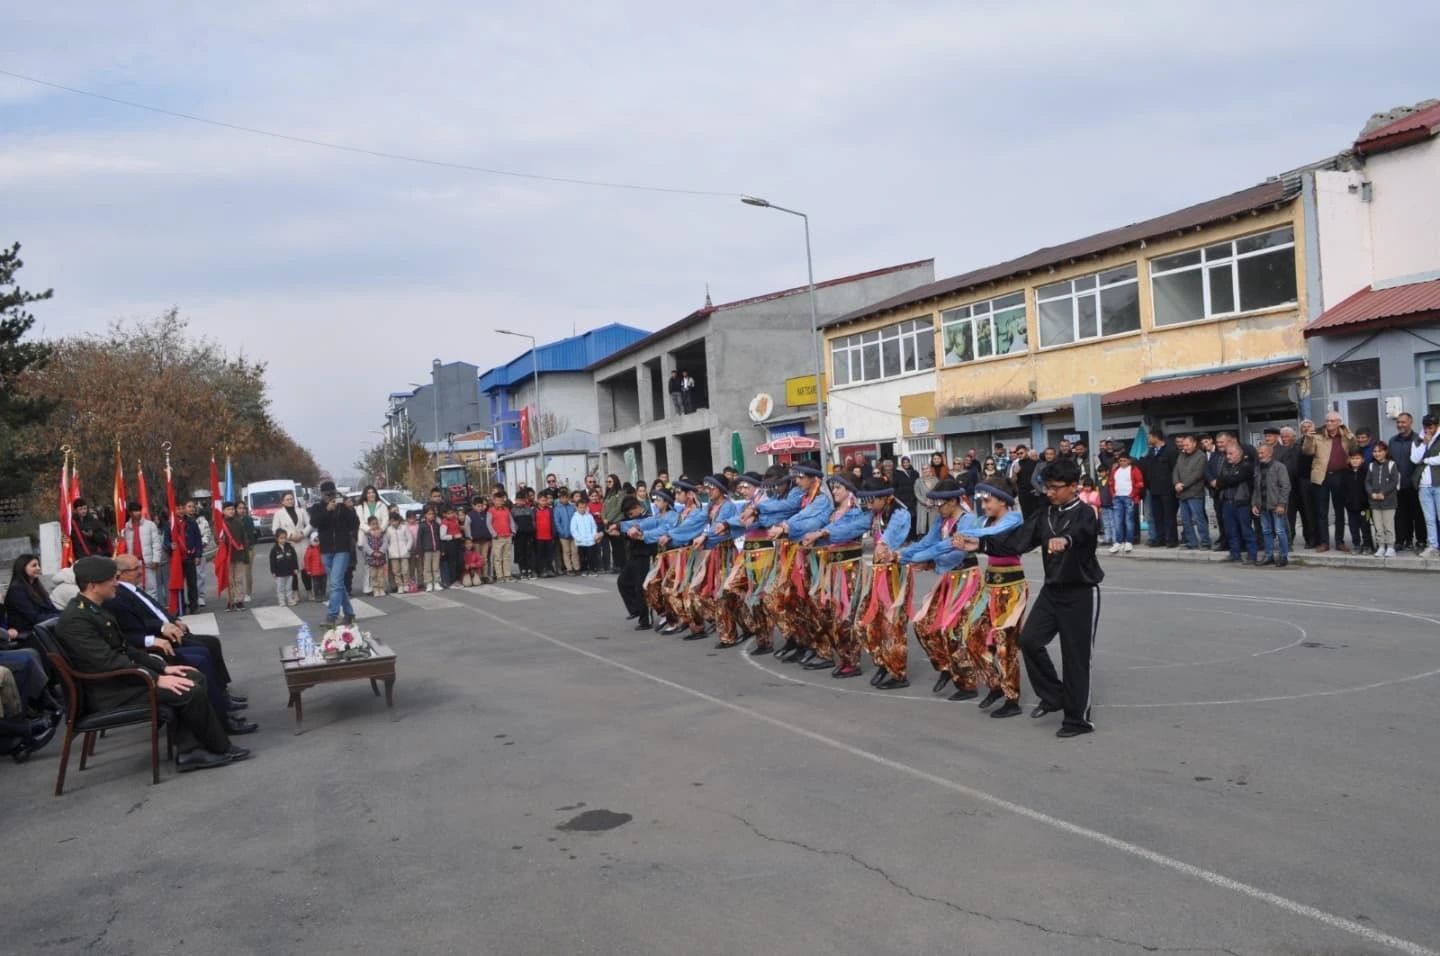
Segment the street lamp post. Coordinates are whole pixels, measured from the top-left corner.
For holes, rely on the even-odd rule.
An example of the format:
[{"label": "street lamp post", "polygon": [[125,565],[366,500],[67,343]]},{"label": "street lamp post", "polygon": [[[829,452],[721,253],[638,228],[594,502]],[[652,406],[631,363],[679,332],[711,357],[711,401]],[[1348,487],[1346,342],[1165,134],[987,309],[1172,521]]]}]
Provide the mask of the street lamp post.
[{"label": "street lamp post", "polygon": [[439,385],[438,378],[442,363],[438,357],[432,360],[433,418],[433,431],[436,450],[435,460],[437,467],[439,463],[439,442],[440,436],[439,429],[438,406]]},{"label": "street lamp post", "polygon": [[389,440],[390,424],[387,422],[386,428],[382,430],[370,430],[374,434],[380,434],[382,437],[382,450],[384,473],[383,479],[385,487],[390,487]]},{"label": "street lamp post", "polygon": [[818,312],[808,216],[803,212],[776,205],[762,198],[743,194],[740,198],[744,204],[780,211],[800,217],[804,225],[805,246],[807,262],[808,292],[811,320],[813,361],[816,381],[816,406],[822,464],[829,465],[831,460],[830,449],[830,438],[826,423],[824,394],[822,381],[823,377],[822,354],[818,324]]},{"label": "street lamp post", "polygon": [[528,339],[531,344],[531,356],[533,377],[536,394],[536,433],[538,437],[538,456],[539,466],[537,470],[537,485],[543,484],[543,473],[546,466],[544,451],[544,442],[543,413],[541,401],[541,390],[538,363],[538,344],[535,336],[515,331],[496,329],[497,333]]}]

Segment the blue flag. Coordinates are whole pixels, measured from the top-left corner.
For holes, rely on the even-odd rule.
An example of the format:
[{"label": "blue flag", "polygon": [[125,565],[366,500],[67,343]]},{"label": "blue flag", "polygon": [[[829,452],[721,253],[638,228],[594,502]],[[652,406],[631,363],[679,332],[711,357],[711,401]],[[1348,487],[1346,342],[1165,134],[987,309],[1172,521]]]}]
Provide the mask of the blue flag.
[{"label": "blue flag", "polygon": [[224,498],[227,501],[235,501],[234,488],[231,458],[227,452],[225,471]]}]

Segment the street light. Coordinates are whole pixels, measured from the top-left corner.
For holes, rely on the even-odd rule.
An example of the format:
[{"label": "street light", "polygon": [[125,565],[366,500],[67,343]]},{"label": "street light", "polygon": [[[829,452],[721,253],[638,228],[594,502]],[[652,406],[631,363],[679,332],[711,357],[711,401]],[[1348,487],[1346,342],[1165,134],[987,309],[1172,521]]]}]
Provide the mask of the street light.
[{"label": "street light", "polygon": [[546,466],[544,453],[543,414],[541,402],[541,389],[538,365],[537,340],[535,336],[510,330],[495,329],[496,333],[528,339],[531,344],[531,351],[532,369],[536,394],[536,433],[538,437],[538,454],[539,466],[537,470],[537,485],[544,480],[542,476]]},{"label": "street light", "polygon": [[436,448],[435,463],[438,468],[440,462],[439,451],[439,437],[438,399],[439,389],[438,376],[443,362],[438,358],[434,358],[432,362],[433,410],[433,419],[434,437]]},{"label": "street light", "polygon": [[743,195],[739,198],[744,204],[779,211],[798,216],[803,220],[807,263],[809,304],[811,315],[813,361],[816,380],[816,405],[822,464],[830,464],[830,443],[825,414],[825,405],[822,381],[823,373],[818,322],[818,314],[808,216],[802,212],[773,204],[767,200],[756,196]]},{"label": "street light", "polygon": [[388,422],[386,428],[382,430],[371,430],[371,434],[380,434],[382,437],[383,459],[384,465],[384,484],[388,489],[391,485],[390,480],[389,449],[389,425]]}]

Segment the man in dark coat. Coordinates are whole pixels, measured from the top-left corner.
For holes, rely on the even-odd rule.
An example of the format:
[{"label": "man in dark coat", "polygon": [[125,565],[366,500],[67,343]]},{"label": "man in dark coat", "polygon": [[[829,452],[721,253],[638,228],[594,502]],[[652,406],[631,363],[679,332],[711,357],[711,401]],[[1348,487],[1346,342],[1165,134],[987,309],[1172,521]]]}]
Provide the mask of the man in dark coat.
[{"label": "man in dark coat", "polygon": [[1149,545],[1153,547],[1179,547],[1179,537],[1177,528],[1178,500],[1174,487],[1173,471],[1178,455],[1175,445],[1167,440],[1163,432],[1158,428],[1151,431],[1148,437],[1149,449],[1140,464],[1150,504],[1149,513]]},{"label": "man in dark coat", "polygon": [[[110,558],[94,556],[75,562],[74,571],[79,594],[67,606],[56,623],[55,635],[71,667],[83,673],[144,669],[156,680],[158,702],[176,711],[181,739],[181,753],[178,763],[181,772],[224,765],[248,757],[249,751],[231,744],[220,716],[215,712],[206,695],[203,676],[191,668],[165,664],[164,660],[142,649],[131,647],[124,639],[114,615],[101,606],[115,595],[118,584],[116,563]],[[143,681],[117,678],[100,682],[83,682],[85,701],[94,710],[143,705],[149,695]]]}]

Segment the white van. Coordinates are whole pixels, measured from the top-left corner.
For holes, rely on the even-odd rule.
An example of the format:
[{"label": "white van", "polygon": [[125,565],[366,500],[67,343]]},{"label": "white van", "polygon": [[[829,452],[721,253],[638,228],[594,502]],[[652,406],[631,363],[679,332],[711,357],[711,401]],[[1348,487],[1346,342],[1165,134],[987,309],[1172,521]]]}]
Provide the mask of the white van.
[{"label": "white van", "polygon": [[286,494],[296,495],[297,508],[301,506],[299,493],[301,488],[295,481],[286,479],[253,482],[243,488],[240,497],[246,502],[258,536],[261,540],[267,540],[273,537],[272,528],[273,515],[282,507],[281,501]]}]

